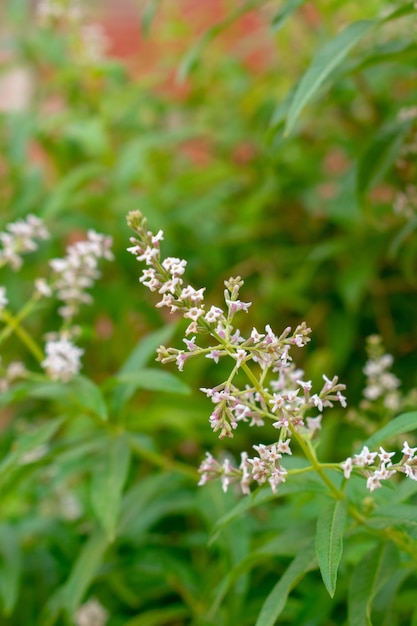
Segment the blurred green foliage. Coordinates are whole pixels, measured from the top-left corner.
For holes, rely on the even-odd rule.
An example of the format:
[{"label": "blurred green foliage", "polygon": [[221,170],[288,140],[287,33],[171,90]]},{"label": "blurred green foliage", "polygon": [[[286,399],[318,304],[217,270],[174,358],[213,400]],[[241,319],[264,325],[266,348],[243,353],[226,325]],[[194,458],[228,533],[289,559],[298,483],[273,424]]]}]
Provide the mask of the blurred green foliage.
[{"label": "blurred green foliage", "polygon": [[[180,45],[162,54],[150,73],[137,71],[113,58],[85,59],[79,27],[63,20],[39,25],[30,2],[8,0],[3,8],[2,49],[4,60],[0,80],[17,68],[26,72],[31,94],[25,106],[0,112],[0,227],[31,212],[43,218],[54,236],[17,275],[3,271],[2,281],[18,311],[30,293],[35,269],[44,273],[49,257],[62,256],[65,245],[90,228],[113,236],[116,261],[103,269],[104,278],[94,289],[94,305],[84,309],[81,319],[85,377],[65,392],[58,385],[25,384],[1,396],[6,415],[0,441],[0,592],[3,626],[71,624],[77,607],[88,597],[97,596],[110,613],[109,626],[226,626],[276,623],[263,601],[278,579],[285,581],[277,593],[285,599],[301,573],[310,572],[285,603],[278,623],[304,625],[366,624],[372,598],[374,624],[417,624],[412,564],[358,528],[352,526],[333,601],[328,595],[313,562],[310,540],[326,497],[316,479],[293,480],[278,498],[261,490],[254,498],[254,509],[232,519],[207,545],[215,524],[242,500],[235,494],[223,494],[217,484],[197,489],[195,469],[206,448],[222,451],[206,424],[211,404],[192,389],[217,383],[220,373],[207,361],[185,370],[181,379],[152,364],[155,347],[181,332],[137,285],[139,270],[125,250],[130,236],[124,219],[127,212],[140,206],[152,228],[165,230],[165,254],[187,259],[190,283],[207,288],[207,300],[219,305],[225,278],[239,274],[245,281],[245,299],[254,302],[246,327],[271,325],[278,330],[306,319],[313,330],[313,340],[302,365],[310,379],[337,373],[347,385],[349,403],[356,407],[362,394],[366,336],[377,332],[396,360],[396,372],[406,390],[415,385],[416,315],[417,192],[415,188],[417,131],[415,3],[375,0],[364,3],[281,1],[229,2],[222,20],[198,37],[178,11],[163,0],[138,3],[137,24],[149,41],[175,35]],[[348,455],[359,433],[352,434],[334,411],[322,441],[323,454],[336,461]],[[263,25],[231,44],[228,34],[238,19],[256,9]],[[371,572],[373,559],[384,563],[384,576],[367,580],[367,596],[358,598],[358,573],[365,554]],[[47,307],[26,322],[29,333],[38,338],[55,325],[56,311]],[[412,487],[399,487],[393,501],[384,493],[376,497],[379,506],[410,507]],[[21,465],[19,454],[48,443],[47,455],[32,463]],[[228,446],[234,452],[258,442],[243,431]],[[403,526],[415,537],[415,513],[403,511]],[[365,509],[364,490],[353,480],[352,497]],[[62,501],[75,496],[80,511],[72,518]],[[265,59],[253,68],[249,53],[266,48]],[[11,339],[1,346],[4,361],[15,356]],[[293,558],[305,558],[299,571],[287,569]]]}]

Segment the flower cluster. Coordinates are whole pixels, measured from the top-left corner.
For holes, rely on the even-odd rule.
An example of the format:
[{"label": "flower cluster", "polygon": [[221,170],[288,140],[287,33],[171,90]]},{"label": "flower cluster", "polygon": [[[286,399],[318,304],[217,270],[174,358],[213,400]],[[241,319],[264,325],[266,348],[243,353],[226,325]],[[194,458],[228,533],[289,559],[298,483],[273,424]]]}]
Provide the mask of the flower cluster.
[{"label": "flower cluster", "polygon": [[[293,436],[310,439],[320,426],[322,411],[336,402],[346,407],[346,400],[342,393],[345,388],[336,377],[330,379],[324,376],[324,385],[318,393],[312,392],[312,382],[303,380],[303,372],[295,367],[291,353],[293,347],[303,348],[308,342],[311,331],[304,322],[293,330],[288,327],[278,336],[268,324],[262,332],[253,327],[249,337],[243,337],[234,324],[235,315],[241,311],[247,312],[252,303],[243,301],[238,297],[243,281],[238,277],[225,281],[224,307],[207,306],[204,299],[204,288],[196,289],[184,283],[185,261],[175,257],[161,258],[160,243],[163,239],[163,232],[153,233],[147,229],[147,221],[138,210],[128,215],[128,224],[136,233],[129,251],[136,256],[137,260],[146,264],[139,281],[161,297],[155,307],[168,307],[171,312],[181,312],[188,323],[184,340],[186,350],[159,346],[157,359],[163,363],[175,362],[180,371],[188,360],[197,356],[203,356],[217,363],[224,358],[231,360],[231,373],[226,381],[212,388],[201,388],[215,405],[209,421],[212,428],[221,438],[231,437],[239,424],[245,422],[252,426],[262,426],[269,421],[278,432],[276,444],[254,446],[259,455],[251,459],[243,452],[241,464],[237,469],[227,459],[222,466],[209,454],[200,467],[201,484],[220,476],[225,490],[231,482],[239,481],[243,492],[248,493],[250,482],[261,484],[268,482],[274,491],[285,479],[287,472],[280,462],[282,454],[291,454],[290,442]],[[245,375],[247,383],[243,388],[233,383],[238,372]]]},{"label": "flower cluster", "polygon": [[36,285],[39,295],[49,296],[54,292],[59,301],[63,303],[57,312],[69,323],[78,312],[81,305],[92,303],[92,296],[86,292],[100,276],[98,268],[98,261],[102,258],[109,260],[113,260],[113,255],[110,249],[112,245],[112,238],[91,230],[87,234],[87,239],[74,243],[68,247],[64,258],[58,258],[50,260],[50,266],[52,270],[52,280],[49,284],[41,280],[37,281]]},{"label": "flower cluster", "polygon": [[64,336],[54,340],[47,341],[45,348],[46,358],[42,361],[41,365],[46,371],[49,377],[53,380],[59,380],[67,383],[72,378],[79,373],[81,366],[80,358],[84,351],[76,346],[68,339]]},{"label": "flower cluster", "polygon": [[10,265],[13,270],[19,270],[23,263],[22,255],[36,250],[38,246],[35,240],[39,239],[44,240],[49,238],[49,234],[41,219],[31,214],[24,218],[8,224],[5,230],[0,233],[0,267],[6,265]]},{"label": "flower cluster", "polygon": [[37,6],[37,19],[40,25],[48,28],[69,27],[69,32],[71,36],[69,40],[70,48],[73,54],[74,60],[85,65],[94,65],[99,62],[104,58],[109,46],[109,40],[101,24],[97,23],[90,23],[86,22],[85,7],[82,2],[75,0],[40,0]]},{"label": "flower cluster", "polygon": [[[112,238],[91,230],[87,234],[87,238],[68,246],[65,257],[50,260],[51,275],[50,279],[40,278],[35,279],[35,290],[31,300],[16,317],[7,310],[8,300],[5,287],[0,285],[0,317],[9,327],[2,330],[1,339],[4,340],[36,305],[40,298],[55,296],[62,306],[57,310],[63,319],[63,325],[58,332],[49,333],[46,337],[45,359],[33,339],[27,336],[25,332],[20,332],[21,337],[39,360],[41,366],[52,380],[68,381],[80,371],[81,365],[80,358],[84,351],[72,343],[77,330],[73,323],[74,316],[78,313],[81,305],[91,303],[93,298],[87,291],[100,276],[98,261],[103,258],[113,260],[113,255],[110,249],[112,245]],[[24,219],[11,223],[0,234],[0,266],[8,264],[15,270],[19,269],[23,262],[22,255],[37,249],[36,239],[45,239],[50,236],[42,221],[35,216],[29,215]],[[0,368],[0,390],[5,390],[18,379],[29,375],[22,362],[16,361]]]},{"label": "flower cluster", "polygon": [[276,493],[278,486],[286,481],[287,471],[281,464],[283,454],[292,454],[290,446],[290,439],[285,440],[281,440],[275,444],[267,445],[261,444],[253,446],[259,455],[249,458],[246,452],[241,452],[241,462],[239,467],[234,467],[228,457],[221,465],[210,453],[206,453],[206,457],[199,467],[200,479],[198,484],[201,486],[216,478],[220,478],[224,493],[231,484],[238,483],[243,494],[250,494],[250,486],[253,481],[261,485],[268,482],[273,492]]},{"label": "flower cluster", "polygon": [[350,478],[352,471],[356,471],[367,478],[367,488],[372,492],[376,489],[382,487],[381,480],[387,480],[399,472],[404,474],[411,479],[417,481],[417,447],[411,448],[406,440],[403,445],[402,452],[403,456],[399,462],[394,464],[392,458],[396,452],[387,452],[381,446],[378,452],[371,452],[365,445],[360,453],[346,459],[341,465],[346,479]]},{"label": "flower cluster", "polygon": [[66,257],[51,259],[50,264],[52,271],[52,277],[49,282],[44,279],[38,279],[35,284],[38,297],[55,295],[57,299],[64,304],[57,310],[64,320],[65,329],[58,333],[50,333],[45,349],[46,356],[41,365],[52,379],[67,382],[80,372],[81,365],[80,358],[84,351],[71,342],[77,328],[71,327],[74,317],[79,311],[81,305],[92,303],[92,297],[86,290],[92,287],[94,283],[100,276],[98,268],[98,261],[102,258],[109,260],[113,260],[113,255],[110,249],[112,245],[112,238],[91,230],[87,234],[87,239],[79,241],[68,246]]},{"label": "flower cluster", "polygon": [[[394,198],[393,207],[394,213],[395,213],[404,217],[408,220],[410,220],[416,215],[417,209],[417,189],[415,185],[407,185],[403,192],[398,192]],[[417,152],[417,139],[415,144],[415,148]]]},{"label": "flower cluster", "polygon": [[39,0],[37,7],[37,18],[42,25],[49,25],[63,20],[73,22],[78,22],[82,16],[82,11],[81,4],[75,0]]},{"label": "flower cluster", "polygon": [[366,401],[361,405],[366,409],[368,404],[377,400],[381,400],[384,406],[389,409],[398,410],[400,403],[400,398],[397,390],[400,384],[399,380],[393,373],[389,371],[393,363],[393,356],[384,352],[380,337],[377,335],[373,335],[368,338],[367,347],[369,358],[363,370],[366,377],[366,383],[363,394]]}]

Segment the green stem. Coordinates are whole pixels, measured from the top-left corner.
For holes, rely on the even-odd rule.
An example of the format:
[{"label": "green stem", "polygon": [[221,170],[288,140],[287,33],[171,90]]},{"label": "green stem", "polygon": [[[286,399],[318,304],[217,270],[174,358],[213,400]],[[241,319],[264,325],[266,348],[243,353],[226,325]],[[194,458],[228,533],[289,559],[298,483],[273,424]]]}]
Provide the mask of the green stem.
[{"label": "green stem", "polygon": [[7,323],[7,334],[4,330],[0,335],[0,342],[14,331],[19,337],[36,359],[41,363],[44,359],[44,355],[42,351],[34,340],[24,328],[20,324],[21,319],[29,313],[27,312],[22,316],[23,308],[18,316],[14,316],[6,310],[3,310],[0,315],[3,320]]}]

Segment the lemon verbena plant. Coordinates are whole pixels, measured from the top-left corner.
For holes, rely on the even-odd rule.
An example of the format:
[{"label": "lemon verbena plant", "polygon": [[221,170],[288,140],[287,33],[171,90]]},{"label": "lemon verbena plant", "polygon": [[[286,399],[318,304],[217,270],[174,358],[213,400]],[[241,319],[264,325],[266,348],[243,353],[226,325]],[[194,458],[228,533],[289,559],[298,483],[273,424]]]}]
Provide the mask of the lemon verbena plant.
[{"label": "lemon verbena plant", "polygon": [[[348,484],[352,474],[366,478],[361,492],[373,492],[391,479],[395,482],[402,475],[417,483],[417,449],[403,439],[400,452],[386,450],[381,445],[374,450],[365,444],[347,459],[336,459],[332,462],[321,462],[317,454],[317,437],[322,427],[323,411],[337,404],[346,409],[345,385],[334,376],[323,375],[324,384],[317,391],[294,361],[291,350],[295,347],[302,348],[310,341],[310,329],[304,321],[294,329],[288,327],[277,333],[268,324],[261,330],[253,328],[249,336],[243,336],[237,324],[237,315],[241,312],[248,313],[251,303],[239,299],[243,281],[239,276],[225,281],[224,307],[212,306],[205,301],[204,288],[196,289],[184,281],[186,261],[176,257],[163,257],[160,247],[164,231],[153,232],[147,229],[147,220],[139,210],[128,214],[128,224],[135,234],[128,249],[145,266],[139,281],[158,296],[156,307],[168,307],[171,313],[180,313],[187,322],[183,349],[159,346],[156,359],[164,364],[174,362],[181,371],[190,359],[205,357],[217,363],[229,358],[230,372],[226,380],[210,388],[200,388],[215,405],[208,422],[220,439],[232,438],[236,429],[245,425],[256,428],[268,425],[276,431],[273,443],[256,443],[253,447],[256,454],[243,451],[235,464],[226,452],[221,463],[208,453],[199,468],[201,486],[214,479],[219,478],[225,493],[231,485],[239,485],[241,493],[250,496],[252,488],[268,483],[274,494],[279,494],[281,486],[296,475],[314,473],[324,485],[331,501],[319,518],[316,540],[316,554],[324,582],[331,595],[335,592],[336,580],[347,516],[355,525],[363,526],[380,538],[391,541],[415,562],[416,558],[415,543],[405,531],[389,528],[373,528],[350,494]],[[386,370],[392,363],[391,355],[385,355],[369,361],[364,368],[369,380],[363,396],[375,399],[387,391],[394,391],[400,382]],[[403,418],[392,422],[374,436],[370,443],[377,442],[392,434],[409,430],[410,417],[406,413]],[[288,467],[287,462],[295,450],[298,459]]]}]

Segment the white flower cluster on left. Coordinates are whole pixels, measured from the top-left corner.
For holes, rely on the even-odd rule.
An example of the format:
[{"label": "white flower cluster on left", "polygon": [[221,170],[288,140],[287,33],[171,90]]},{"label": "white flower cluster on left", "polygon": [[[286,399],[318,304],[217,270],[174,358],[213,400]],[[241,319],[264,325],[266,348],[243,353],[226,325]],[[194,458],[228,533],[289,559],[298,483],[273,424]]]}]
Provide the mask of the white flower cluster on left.
[{"label": "white flower cluster on left", "polygon": [[[35,279],[35,290],[32,299],[32,308],[40,298],[55,296],[62,304],[57,311],[63,319],[62,328],[56,332],[48,333],[45,348],[45,358],[39,362],[51,379],[67,382],[81,370],[81,357],[84,351],[73,343],[78,328],[73,324],[74,318],[78,313],[81,305],[92,303],[92,297],[87,291],[101,275],[97,267],[100,259],[113,260],[113,255],[111,251],[112,238],[90,230],[86,239],[68,246],[65,257],[52,259],[50,263],[51,273],[49,280],[42,278]],[[8,224],[0,234],[0,267],[8,265],[15,271],[21,268],[23,261],[23,255],[36,250],[38,246],[37,240],[49,239],[49,233],[41,219],[33,215]],[[23,363],[17,361],[5,367],[0,365],[0,389],[5,390],[15,380],[26,376],[27,372]],[[26,312],[20,320],[21,312],[15,318],[7,309],[9,302],[4,285],[0,287],[0,318],[11,326],[4,336],[8,336],[16,323],[20,323],[26,316]],[[26,305],[27,311],[31,308]]]}]

